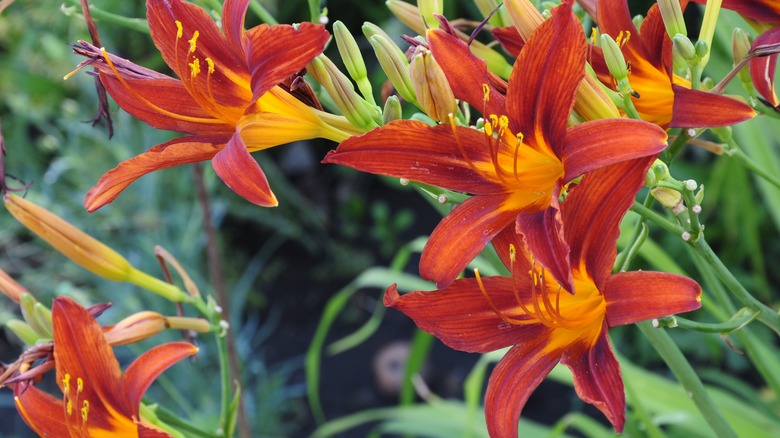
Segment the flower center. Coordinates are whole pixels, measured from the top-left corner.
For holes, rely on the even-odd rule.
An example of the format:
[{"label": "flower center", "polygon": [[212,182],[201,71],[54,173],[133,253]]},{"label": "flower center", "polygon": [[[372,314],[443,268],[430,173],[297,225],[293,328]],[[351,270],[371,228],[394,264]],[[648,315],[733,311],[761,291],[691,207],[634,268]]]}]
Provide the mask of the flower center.
[{"label": "flower center", "polygon": [[[89,401],[81,395],[84,391],[84,380],[80,377],[76,377],[76,383],[75,394],[72,393],[71,381],[73,377],[67,372],[62,379],[62,388],[64,400],[64,411],[66,424],[75,426],[70,430],[78,430],[81,437],[88,437],[87,421],[88,421],[90,406]],[[79,415],[74,416],[74,407],[81,410]]]}]

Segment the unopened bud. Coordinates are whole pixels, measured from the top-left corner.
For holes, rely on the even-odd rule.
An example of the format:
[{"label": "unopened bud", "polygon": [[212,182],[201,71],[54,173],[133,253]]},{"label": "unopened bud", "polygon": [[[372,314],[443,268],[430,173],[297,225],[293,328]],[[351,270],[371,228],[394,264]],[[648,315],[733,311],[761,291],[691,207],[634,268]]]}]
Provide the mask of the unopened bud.
[{"label": "unopened bud", "polygon": [[41,304],[30,294],[22,294],[20,302],[20,307],[22,315],[25,321],[30,327],[37,334],[39,338],[47,338],[51,339],[53,334],[52,328],[51,313],[49,312],[45,312],[38,308]]},{"label": "unopened bud", "polygon": [[619,81],[625,81],[628,77],[628,73],[626,63],[620,47],[610,35],[602,34],[600,38],[601,46],[607,66],[612,76]]},{"label": "unopened bud", "polygon": [[657,200],[665,207],[670,209],[674,211],[678,210],[680,206],[683,202],[682,194],[675,190],[669,188],[663,187],[657,187],[651,190],[651,195]]},{"label": "unopened bud", "polygon": [[455,113],[457,108],[456,100],[443,71],[429,50],[419,45],[411,58],[410,75],[420,107],[433,119],[437,121],[446,120],[449,114]]},{"label": "unopened bud", "polygon": [[439,23],[434,16],[434,14],[441,15],[443,14],[443,0],[419,0],[417,1],[419,13],[426,26],[427,29],[435,29],[439,27]]},{"label": "unopened bud", "polygon": [[695,193],[694,198],[695,201],[697,205],[701,205],[703,201],[704,193],[704,184],[703,184],[699,186],[699,190]]},{"label": "unopened bud", "polygon": [[658,5],[668,36],[672,38],[679,34],[685,36],[688,34],[680,5],[679,0],[658,0]]},{"label": "unopened bud", "polygon": [[399,47],[387,38],[380,34],[369,36],[369,41],[375,52],[380,65],[401,97],[405,100],[412,103],[416,103],[417,101],[409,71],[410,64],[406,57]]},{"label": "unopened bud", "polygon": [[636,15],[632,18],[632,22],[634,25],[635,29],[640,29],[644,20],[644,16],[640,14],[637,15]]},{"label": "unopened bud", "polygon": [[21,295],[25,293],[29,293],[25,288],[18,283],[5,272],[0,268],[0,291],[7,296],[16,303],[19,304],[20,303]]},{"label": "unopened bud", "polygon": [[397,96],[391,95],[386,100],[383,112],[383,124],[386,124],[394,120],[398,120],[402,118],[402,108],[399,100]]},{"label": "unopened bud", "polygon": [[387,0],[386,4],[389,10],[403,23],[419,35],[425,34],[426,30],[425,24],[421,16],[420,10],[412,4],[401,0]]},{"label": "unopened bud", "polygon": [[691,191],[695,191],[698,186],[697,182],[695,180],[689,179],[689,180],[682,181],[684,185],[686,190]]},{"label": "unopened bud", "polygon": [[208,321],[200,318],[180,317],[166,317],[156,312],[150,311],[141,311],[129,316],[113,326],[104,327],[104,334],[107,342],[113,346],[125,345],[135,343],[151,337],[167,329],[180,330],[193,330],[197,332],[205,333],[210,331],[211,327]]},{"label": "unopened bud", "polygon": [[532,32],[544,22],[544,18],[537,8],[528,0],[505,0],[504,5],[512,22],[524,41],[528,41]]},{"label": "unopened bud", "polygon": [[751,42],[747,33],[742,28],[734,28],[732,35],[732,43],[733,63],[735,65],[742,61],[748,54],[751,48]]},{"label": "unopened bud", "polygon": [[695,44],[695,48],[696,56],[700,58],[704,58],[708,56],[709,50],[709,45],[706,41],[702,40],[698,40]]},{"label": "unopened bud", "polygon": [[41,337],[30,326],[30,325],[23,321],[15,319],[11,319],[5,323],[6,327],[14,333],[24,344],[28,345],[32,345],[36,344]]},{"label": "unopened bud", "polygon": [[341,21],[336,21],[333,25],[333,32],[339,52],[346,68],[350,76],[357,84],[364,98],[371,103],[374,103],[371,84],[368,78],[367,70],[361,53],[356,40]]},{"label": "unopened bud", "polygon": [[489,14],[493,13],[489,21],[492,26],[500,28],[511,25],[511,21],[504,7],[498,8],[503,3],[499,0],[474,0],[474,4],[476,5],[483,17],[487,17]]},{"label": "unopened bud", "polygon": [[662,161],[657,159],[650,168],[655,173],[657,181],[665,180],[671,177],[668,166]]},{"label": "unopened bud", "polygon": [[674,48],[680,55],[684,59],[688,62],[694,61],[697,57],[696,51],[694,45],[686,35],[681,34],[677,34],[672,37]]},{"label": "unopened bud", "polygon": [[331,60],[324,55],[319,55],[310,62],[308,66],[308,70],[316,80],[324,87],[335,104],[351,124],[360,129],[367,130],[371,129],[377,126],[363,99],[356,93],[352,84],[349,80],[335,65]]}]

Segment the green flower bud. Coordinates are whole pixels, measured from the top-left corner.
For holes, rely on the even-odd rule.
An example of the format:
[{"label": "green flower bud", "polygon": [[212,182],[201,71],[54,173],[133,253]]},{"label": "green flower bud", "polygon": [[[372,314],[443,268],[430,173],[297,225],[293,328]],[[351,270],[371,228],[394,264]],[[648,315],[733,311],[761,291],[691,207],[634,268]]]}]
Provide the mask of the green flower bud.
[{"label": "green flower bud", "polygon": [[38,336],[38,338],[51,338],[53,334],[51,322],[51,314],[49,313],[47,318],[45,313],[35,307],[42,306],[31,294],[25,293],[21,297],[20,308],[24,319],[27,324]]},{"label": "green flower bud", "polygon": [[411,103],[416,103],[417,101],[409,71],[410,64],[406,57],[398,46],[389,39],[379,34],[369,37],[369,40],[375,52],[380,65],[402,98]]},{"label": "green flower bud", "polygon": [[669,188],[663,187],[656,187],[650,191],[651,195],[657,200],[665,207],[674,211],[678,211],[683,202],[683,198],[681,193],[675,190]]},{"label": "green flower bud", "polygon": [[669,37],[673,39],[678,34],[685,36],[687,35],[687,31],[679,1],[680,0],[658,0],[658,6]]},{"label": "green flower bud", "polygon": [[356,41],[344,24],[340,20],[333,23],[333,32],[339,52],[346,68],[351,78],[357,83],[358,87],[366,100],[374,104],[373,94],[371,84],[368,78],[367,70],[359,48]]},{"label": "green flower bud", "polygon": [[359,128],[367,130],[377,126],[362,99],[355,91],[349,79],[342,73],[338,69],[332,61],[324,55],[321,55],[311,61],[309,65],[309,71],[315,79],[318,82],[324,87],[336,105],[350,123]]},{"label": "green flower bud", "polygon": [[687,36],[681,34],[677,34],[672,37],[674,48],[687,62],[691,62],[697,58],[697,54],[694,45]]},{"label": "green flower bud", "polygon": [[454,114],[457,108],[455,98],[443,71],[429,50],[419,45],[415,50],[411,61],[410,74],[417,98],[421,108],[434,120],[439,121],[446,120],[450,114]]},{"label": "green flower bud", "polygon": [[443,4],[442,0],[418,0],[418,9],[423,20],[428,29],[435,29],[439,27],[439,22],[434,18],[434,14],[443,15]]},{"label": "green flower bud", "polygon": [[600,42],[606,63],[609,70],[613,77],[619,81],[627,80],[628,76],[628,73],[625,59],[619,46],[611,36],[603,33],[600,37]]},{"label": "green flower bud", "polygon": [[40,337],[28,324],[20,320],[13,319],[6,322],[6,327],[10,330],[23,342],[27,345],[32,345],[36,344]]},{"label": "green flower bud", "polygon": [[708,55],[709,51],[709,45],[706,41],[702,40],[698,40],[695,44],[695,49],[696,55],[700,58],[704,58]]},{"label": "green flower bud", "polygon": [[423,35],[427,30],[421,16],[420,10],[415,6],[402,0],[387,0],[386,5],[393,14],[403,23],[419,35]]},{"label": "green flower bud", "polygon": [[398,120],[402,118],[402,110],[400,102],[397,96],[391,94],[386,101],[383,112],[383,124],[386,124],[394,120]]}]

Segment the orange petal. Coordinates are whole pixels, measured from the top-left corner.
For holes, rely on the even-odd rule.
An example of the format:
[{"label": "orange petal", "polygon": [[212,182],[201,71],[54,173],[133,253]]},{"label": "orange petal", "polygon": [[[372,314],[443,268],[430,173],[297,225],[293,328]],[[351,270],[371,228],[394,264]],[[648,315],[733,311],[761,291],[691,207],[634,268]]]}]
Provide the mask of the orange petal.
[{"label": "orange petal", "polygon": [[[757,92],[773,106],[777,107],[780,103],[775,92],[774,81],[778,54],[774,54],[767,56],[754,58],[749,61],[750,75]],[[780,43],[780,28],[774,28],[763,33],[756,38],[751,46],[751,52],[762,46]]]},{"label": "orange petal", "polygon": [[123,162],[102,176],[95,186],[89,190],[84,201],[85,208],[90,212],[94,211],[111,202],[126,188],[139,177],[158,170],[179,165],[209,160],[222,148],[227,138],[223,137],[192,136],[179,138],[156,146],[137,156]]},{"label": "orange petal", "polygon": [[240,135],[237,131],[224,148],[215,155],[212,160],[212,165],[217,174],[227,186],[239,195],[251,202],[261,206],[274,207],[278,205],[278,201],[271,190],[265,175],[259,165],[251,155],[242,140]]},{"label": "orange petal", "polygon": [[508,26],[500,28],[495,28],[491,31],[493,36],[512,57],[517,57],[525,44],[525,43],[520,34],[514,26]]},{"label": "orange petal", "polygon": [[658,272],[642,271],[629,272],[613,274],[608,279],[603,293],[607,303],[607,321],[611,327],[621,325],[630,324],[645,320],[691,311],[697,309],[701,306],[701,286],[692,279],[675,274]]},{"label": "orange petal", "polygon": [[[722,0],[722,7],[728,9],[735,11],[744,16],[760,22],[776,25],[780,24],[780,4],[775,0]],[[702,4],[706,4],[706,0],[690,0],[696,3]]]},{"label": "orange petal", "polygon": [[670,127],[716,127],[732,125],[754,117],[756,113],[749,105],[729,97],[697,90],[693,90],[677,85],[673,85],[674,95],[674,103],[673,116]]},{"label": "orange petal", "polygon": [[541,24],[531,35],[516,61],[509,83],[507,94],[506,109],[512,131],[524,134],[526,139],[536,137],[535,145],[548,145],[559,157],[562,148],[569,115],[573,107],[575,91],[584,75],[586,48],[585,37],[581,26],[572,13],[570,4],[566,3],[552,10],[553,16]]},{"label": "orange petal", "polygon": [[64,408],[62,400],[54,397],[40,390],[36,387],[26,382],[22,382],[14,385],[13,387],[17,410],[24,421],[30,428],[40,436],[70,436],[70,432],[64,418]]},{"label": "orange petal", "polygon": [[245,17],[250,1],[251,0],[225,0],[222,11],[222,24],[223,30],[229,43],[235,52],[239,53],[245,51],[244,42],[244,27]]},{"label": "orange petal", "polygon": [[564,231],[556,199],[555,203],[543,211],[530,214],[521,214],[517,216],[516,227],[517,233],[522,234],[528,251],[533,255],[536,263],[548,269],[557,282],[567,291],[574,291],[572,272],[572,268],[569,262],[570,249],[564,237]]}]

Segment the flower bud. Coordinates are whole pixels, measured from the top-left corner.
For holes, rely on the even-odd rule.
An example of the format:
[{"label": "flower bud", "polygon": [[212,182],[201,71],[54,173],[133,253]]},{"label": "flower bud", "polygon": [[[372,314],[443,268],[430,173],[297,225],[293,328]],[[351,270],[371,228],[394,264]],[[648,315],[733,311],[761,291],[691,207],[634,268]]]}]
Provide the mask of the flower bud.
[{"label": "flower bud", "polygon": [[419,35],[425,34],[427,29],[421,17],[419,9],[415,6],[402,0],[387,0],[386,4],[390,11],[403,23]]},{"label": "flower bud", "polygon": [[369,36],[369,41],[375,52],[380,65],[401,97],[405,100],[411,103],[416,103],[417,101],[409,71],[410,64],[403,52],[389,39],[380,34]]},{"label": "flower bud", "polygon": [[386,124],[394,120],[398,120],[402,118],[402,108],[399,100],[397,96],[391,94],[386,101],[383,112],[383,124]]},{"label": "flower bud", "polygon": [[23,321],[15,319],[11,319],[5,323],[6,327],[14,333],[24,344],[28,345],[32,345],[36,344],[40,337],[30,326],[30,325]]},{"label": "flower bud", "polygon": [[699,58],[704,58],[708,56],[709,52],[709,45],[706,41],[702,40],[698,40],[694,45],[696,54]]},{"label": "flower bud", "polygon": [[180,330],[193,330],[197,332],[204,333],[211,331],[211,326],[206,320],[201,318],[179,317],[166,317],[156,312],[150,311],[141,311],[127,317],[114,325],[104,327],[104,335],[108,343],[113,346],[125,345],[138,342],[151,337],[167,329]]},{"label": "flower bud", "polygon": [[683,202],[683,198],[681,193],[675,190],[669,188],[663,187],[657,187],[650,190],[651,195],[657,200],[665,207],[675,211],[678,209]]},{"label": "flower bud", "polygon": [[7,273],[0,269],[0,291],[7,296],[16,303],[19,304],[20,303],[21,295],[25,293],[29,293],[26,289],[10,277]]},{"label": "flower bud", "polygon": [[21,294],[20,308],[25,321],[33,331],[37,334],[39,338],[47,338],[51,339],[53,335],[52,326],[51,313],[30,294]]},{"label": "flower bud", "polygon": [[687,35],[687,31],[679,1],[680,0],[658,0],[658,5],[668,36],[673,39],[678,34],[685,36]]},{"label": "flower bud", "polygon": [[410,74],[417,98],[421,108],[434,120],[439,121],[446,120],[449,115],[456,112],[457,106],[454,95],[443,71],[429,50],[419,45],[415,50],[411,61]]},{"label": "flower bud", "polygon": [[483,17],[486,17],[494,11],[497,11],[490,17],[489,23],[493,26],[498,28],[508,26],[512,24],[504,6],[499,8],[503,3],[499,0],[474,0],[475,5],[476,5]]},{"label": "flower bud", "polygon": [[524,41],[528,40],[532,32],[544,21],[544,17],[529,0],[505,0],[504,5],[512,22]]},{"label": "flower bud", "polygon": [[339,109],[351,124],[360,129],[367,130],[377,126],[363,100],[355,91],[350,81],[335,65],[331,60],[324,55],[320,55],[313,59],[308,66],[308,70],[316,80],[324,87]]},{"label": "flower bud", "polygon": [[689,63],[697,58],[697,54],[694,45],[686,35],[680,34],[675,34],[672,38],[674,48],[680,55],[684,59]]},{"label": "flower bud", "polygon": [[418,9],[427,29],[435,29],[439,27],[439,23],[434,16],[434,14],[441,15],[443,14],[443,0],[418,0]]},{"label": "flower bud", "polygon": [[625,59],[619,46],[611,36],[603,33],[600,38],[601,46],[608,69],[613,77],[618,81],[624,81],[628,79],[628,73]]},{"label": "flower bud", "polygon": [[751,48],[751,42],[747,33],[742,28],[734,28],[732,35],[732,41],[733,63],[735,65],[742,61],[748,54]]},{"label": "flower bud", "polygon": [[336,21],[333,25],[333,32],[340,55],[351,78],[357,83],[358,87],[366,100],[372,104],[374,103],[371,84],[368,78],[367,70],[364,61],[357,43],[352,35],[341,21]]}]

